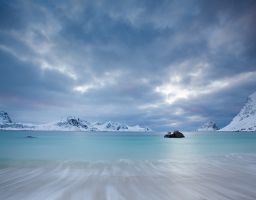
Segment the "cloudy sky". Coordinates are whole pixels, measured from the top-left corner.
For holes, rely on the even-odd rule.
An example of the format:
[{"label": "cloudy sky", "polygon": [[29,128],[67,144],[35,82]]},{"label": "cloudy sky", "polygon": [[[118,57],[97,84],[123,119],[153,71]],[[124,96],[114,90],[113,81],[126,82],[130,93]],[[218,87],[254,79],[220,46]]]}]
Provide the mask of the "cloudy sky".
[{"label": "cloudy sky", "polygon": [[215,120],[220,127],[225,126],[240,109],[245,102],[247,96],[256,90],[256,0],[217,0],[213,1],[199,0],[182,1],[178,0],[121,0],[97,0],[93,1],[71,0],[39,1],[21,0],[17,1],[1,0],[0,11],[0,109],[8,112],[15,121],[37,123],[55,121],[67,115],[76,115],[91,121],[100,121],[111,120],[144,125],[156,130],[164,130],[178,128],[185,130],[192,130],[208,120]]}]

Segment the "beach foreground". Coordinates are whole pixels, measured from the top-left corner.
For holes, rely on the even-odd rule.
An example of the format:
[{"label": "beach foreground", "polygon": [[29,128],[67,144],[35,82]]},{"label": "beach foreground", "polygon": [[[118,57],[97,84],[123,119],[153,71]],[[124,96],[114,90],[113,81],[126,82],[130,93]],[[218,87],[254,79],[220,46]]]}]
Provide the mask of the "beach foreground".
[{"label": "beach foreground", "polygon": [[141,200],[156,199],[154,200],[164,199],[168,200],[172,199],[195,200],[203,199],[234,200],[254,200],[256,197],[256,156],[249,156],[234,155],[228,156],[205,158],[198,158],[193,161],[191,159],[173,160],[145,161],[140,161],[122,160],[111,162],[50,162],[46,163],[36,162],[22,162],[16,163],[2,162],[0,173],[0,199],[39,199],[45,200],[48,199],[98,199],[109,199],[113,200],[118,199],[135,199]]}]

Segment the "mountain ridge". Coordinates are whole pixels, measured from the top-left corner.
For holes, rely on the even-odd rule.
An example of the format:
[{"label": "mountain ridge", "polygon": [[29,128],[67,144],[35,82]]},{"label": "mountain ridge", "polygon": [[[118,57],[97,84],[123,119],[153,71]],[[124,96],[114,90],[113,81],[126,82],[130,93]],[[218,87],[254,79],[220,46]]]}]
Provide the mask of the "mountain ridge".
[{"label": "mountain ridge", "polygon": [[105,122],[94,122],[92,123],[75,116],[69,116],[59,121],[55,122],[48,123],[36,125],[34,124],[18,123],[12,122],[12,121],[7,112],[1,110],[0,115],[0,129],[3,130],[25,130],[46,131],[105,131],[117,131],[138,132],[147,132],[152,131],[150,128],[146,127],[142,127],[138,125],[132,126],[122,123],[109,121]]}]

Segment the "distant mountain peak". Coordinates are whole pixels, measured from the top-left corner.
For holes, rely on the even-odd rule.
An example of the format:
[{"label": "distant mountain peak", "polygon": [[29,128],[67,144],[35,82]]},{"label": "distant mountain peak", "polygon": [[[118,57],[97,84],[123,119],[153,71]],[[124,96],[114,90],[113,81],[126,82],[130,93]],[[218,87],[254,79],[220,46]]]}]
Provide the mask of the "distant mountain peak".
[{"label": "distant mountain peak", "polygon": [[12,121],[7,112],[3,111],[0,111],[0,124],[12,123]]},{"label": "distant mountain peak", "polygon": [[247,99],[247,101],[240,111],[232,120],[227,126],[220,130],[223,131],[255,131],[256,129],[256,92],[253,92]]},{"label": "distant mountain peak", "polygon": [[215,131],[219,129],[215,122],[211,121],[207,121],[209,122],[204,123],[202,126],[197,129],[197,131]]},{"label": "distant mountain peak", "polygon": [[88,125],[86,121],[80,120],[80,118],[73,116],[69,116],[65,119],[63,119],[55,125],[58,125],[56,126],[67,128],[75,128],[75,127],[84,129],[88,129]]}]

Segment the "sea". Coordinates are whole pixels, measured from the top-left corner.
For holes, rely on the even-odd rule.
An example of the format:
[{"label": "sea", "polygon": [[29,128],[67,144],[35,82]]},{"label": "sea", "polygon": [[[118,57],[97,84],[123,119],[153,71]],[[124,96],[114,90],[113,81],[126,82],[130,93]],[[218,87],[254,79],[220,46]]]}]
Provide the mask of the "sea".
[{"label": "sea", "polygon": [[131,133],[127,132],[77,132],[45,131],[0,131],[0,199],[7,200],[56,200],[82,199],[89,200],[138,200],[240,200],[256,200],[256,132],[184,132],[185,138],[164,138],[164,132]]}]

